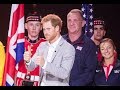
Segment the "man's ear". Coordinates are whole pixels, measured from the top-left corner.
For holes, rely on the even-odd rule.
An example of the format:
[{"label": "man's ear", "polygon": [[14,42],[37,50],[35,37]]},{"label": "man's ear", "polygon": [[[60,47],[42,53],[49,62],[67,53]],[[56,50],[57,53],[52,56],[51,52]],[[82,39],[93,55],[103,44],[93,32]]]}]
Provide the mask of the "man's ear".
[{"label": "man's ear", "polygon": [[60,27],[58,25],[54,28],[58,31],[60,31]]},{"label": "man's ear", "polygon": [[41,31],[43,27],[42,23],[40,23],[40,31]]},{"label": "man's ear", "polygon": [[86,21],[84,19],[82,22],[82,26],[83,28],[86,23]]},{"label": "man's ear", "polygon": [[27,23],[25,23],[25,29],[29,29],[27,27]]},{"label": "man's ear", "polygon": [[106,33],[106,30],[104,30],[104,37]]}]

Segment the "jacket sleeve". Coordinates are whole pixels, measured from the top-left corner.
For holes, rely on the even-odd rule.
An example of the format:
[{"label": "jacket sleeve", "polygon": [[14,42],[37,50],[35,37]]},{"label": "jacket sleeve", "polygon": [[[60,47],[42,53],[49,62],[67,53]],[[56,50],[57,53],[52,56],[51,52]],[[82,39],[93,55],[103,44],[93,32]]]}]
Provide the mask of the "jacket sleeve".
[{"label": "jacket sleeve", "polygon": [[44,50],[45,46],[44,48],[45,44],[45,42],[42,42],[38,47],[35,53],[31,59],[30,58],[30,63],[28,65],[26,64],[27,65],[27,69],[31,71],[32,71],[39,65],[37,65],[33,62],[35,61],[37,56],[42,54]]},{"label": "jacket sleeve", "polygon": [[62,50],[59,50],[63,52],[61,55],[59,51],[59,55],[60,54],[59,56],[57,52],[57,56],[54,58],[58,60],[54,60],[58,62],[59,63],[56,63],[57,64],[59,64],[59,66],[55,65],[56,64],[54,63],[50,63],[48,61],[45,69],[45,71],[46,71],[55,76],[56,77],[63,79],[65,79],[69,77],[70,73],[71,70],[74,62],[75,56],[75,51],[74,47],[70,45],[71,46],[67,46],[63,48],[65,49],[64,51],[62,47]]}]

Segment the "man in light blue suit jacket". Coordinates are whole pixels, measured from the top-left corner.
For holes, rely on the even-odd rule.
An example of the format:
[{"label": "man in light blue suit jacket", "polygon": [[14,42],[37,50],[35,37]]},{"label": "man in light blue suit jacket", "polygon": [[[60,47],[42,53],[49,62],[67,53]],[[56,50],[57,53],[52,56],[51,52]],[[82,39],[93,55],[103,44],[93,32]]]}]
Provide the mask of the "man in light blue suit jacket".
[{"label": "man in light blue suit jacket", "polygon": [[24,53],[24,59],[26,63],[28,70],[34,70],[34,68],[38,65],[40,65],[42,68],[42,74],[40,76],[40,85],[43,86],[69,86],[69,78],[72,66],[73,66],[75,55],[75,51],[74,47],[65,40],[64,39],[60,34],[61,29],[62,25],[62,21],[57,15],[53,14],[50,14],[42,18],[43,31],[44,35],[47,41],[40,44],[36,51],[35,55],[31,58],[30,59],[31,53],[31,48],[29,47],[28,46],[29,50]]}]

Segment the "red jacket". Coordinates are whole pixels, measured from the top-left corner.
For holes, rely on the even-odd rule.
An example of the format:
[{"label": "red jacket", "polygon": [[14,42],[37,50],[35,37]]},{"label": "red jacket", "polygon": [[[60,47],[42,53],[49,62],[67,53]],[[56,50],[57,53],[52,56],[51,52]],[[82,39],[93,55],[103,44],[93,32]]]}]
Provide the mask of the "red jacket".
[{"label": "red jacket", "polygon": [[[29,72],[30,77],[30,81],[34,82],[34,86],[38,86],[39,84],[39,77],[40,71],[39,73],[40,69],[39,71],[40,68],[38,67],[34,68],[36,69],[30,72],[28,71],[27,71],[24,61],[25,60],[21,60],[18,66],[18,71],[16,71],[16,78],[15,82],[17,86],[22,86],[22,83],[25,78],[25,74],[26,76],[28,72]],[[28,45],[31,45],[32,52],[31,50],[32,54],[32,57],[36,51],[36,50],[40,43],[45,41],[45,39],[44,38],[40,38],[36,43],[30,43],[29,40],[25,39],[25,50],[27,50]]]}]

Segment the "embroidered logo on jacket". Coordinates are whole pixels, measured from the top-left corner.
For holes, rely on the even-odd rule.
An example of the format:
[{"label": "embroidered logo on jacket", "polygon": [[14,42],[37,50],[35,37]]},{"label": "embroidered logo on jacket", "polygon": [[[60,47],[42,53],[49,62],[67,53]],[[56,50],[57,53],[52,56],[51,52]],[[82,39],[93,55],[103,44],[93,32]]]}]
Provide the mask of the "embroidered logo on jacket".
[{"label": "embroidered logo on jacket", "polygon": [[75,48],[81,51],[83,47],[78,46]]},{"label": "embroidered logo on jacket", "polygon": [[101,72],[101,70],[96,70],[96,72]]},{"label": "embroidered logo on jacket", "polygon": [[114,73],[120,73],[120,70],[114,70]]}]

